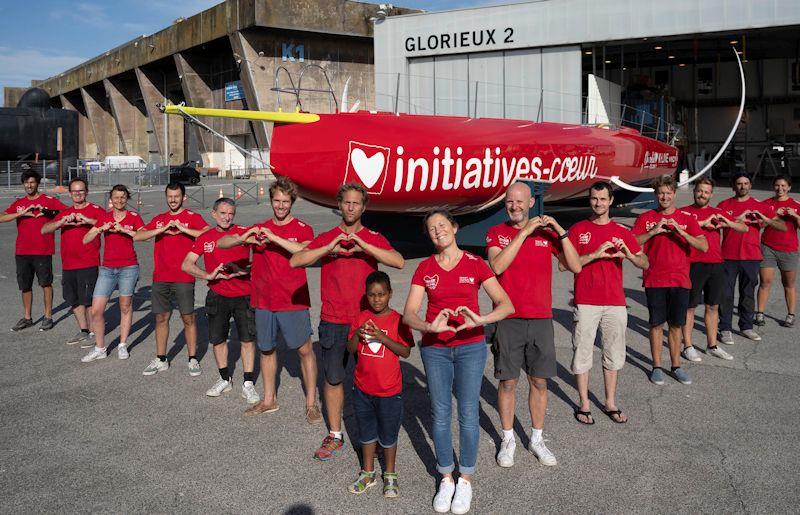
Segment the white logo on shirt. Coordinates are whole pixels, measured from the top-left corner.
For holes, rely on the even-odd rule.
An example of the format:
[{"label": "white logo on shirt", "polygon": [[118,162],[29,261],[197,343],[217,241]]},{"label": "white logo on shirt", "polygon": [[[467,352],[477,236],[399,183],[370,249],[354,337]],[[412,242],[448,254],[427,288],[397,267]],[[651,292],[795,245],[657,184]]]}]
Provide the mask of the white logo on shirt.
[{"label": "white logo on shirt", "polygon": [[431,276],[427,276],[427,275],[423,277],[423,280],[425,284],[428,289],[433,290],[438,286],[439,278],[438,274]]},{"label": "white logo on shirt", "polygon": [[211,241],[207,242],[205,242],[203,246],[204,253],[211,253],[214,251],[215,247],[215,242]]},{"label": "white logo on shirt", "polygon": [[475,277],[461,276],[459,278],[459,283],[462,284],[475,284]]},{"label": "white logo on shirt", "polygon": [[537,247],[549,247],[549,241],[541,239],[536,239],[537,240],[534,240],[536,248]]},{"label": "white logo on shirt", "polygon": [[590,232],[587,232],[579,234],[579,244],[584,245],[588,244],[590,242],[591,238],[591,234]]},{"label": "white logo on shirt", "polygon": [[511,239],[506,236],[500,235],[498,237],[498,241],[501,247],[505,247],[509,245],[511,240]]},{"label": "white logo on shirt", "polygon": [[[378,358],[383,358],[385,351],[385,346],[379,341],[375,339],[368,339],[365,341],[366,345],[362,346],[361,350],[361,354],[367,356]],[[383,329],[380,331],[388,336],[388,331]]]}]

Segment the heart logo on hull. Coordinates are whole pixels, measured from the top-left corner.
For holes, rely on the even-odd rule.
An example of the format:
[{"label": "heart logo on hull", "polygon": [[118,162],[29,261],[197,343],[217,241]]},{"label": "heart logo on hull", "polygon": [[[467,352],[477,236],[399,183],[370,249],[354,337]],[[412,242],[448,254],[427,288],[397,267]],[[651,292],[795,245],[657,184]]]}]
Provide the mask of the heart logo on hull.
[{"label": "heart logo on hull", "polygon": [[383,153],[378,152],[368,158],[365,152],[359,148],[355,148],[351,153],[351,163],[359,178],[367,189],[372,188],[377,182],[384,168],[385,162]]}]

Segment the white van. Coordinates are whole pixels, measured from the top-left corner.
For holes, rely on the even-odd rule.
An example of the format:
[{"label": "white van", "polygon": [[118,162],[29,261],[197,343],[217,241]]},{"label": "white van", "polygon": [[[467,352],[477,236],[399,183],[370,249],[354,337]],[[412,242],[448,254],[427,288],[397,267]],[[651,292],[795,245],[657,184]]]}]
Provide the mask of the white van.
[{"label": "white van", "polygon": [[142,170],[146,169],[147,164],[145,160],[139,156],[133,155],[129,156],[123,155],[117,156],[107,156],[103,162],[105,170]]}]

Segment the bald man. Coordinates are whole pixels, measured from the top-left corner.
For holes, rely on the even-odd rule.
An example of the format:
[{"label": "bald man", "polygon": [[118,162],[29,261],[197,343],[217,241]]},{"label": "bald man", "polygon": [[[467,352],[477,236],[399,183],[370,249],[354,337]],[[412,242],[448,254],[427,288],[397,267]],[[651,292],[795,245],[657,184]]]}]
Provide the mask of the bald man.
[{"label": "bald man", "polygon": [[525,370],[530,388],[528,399],[532,429],[529,449],[543,465],[552,466],[558,464],[555,456],[545,445],[542,435],[547,403],[547,379],[556,375],[556,359],[552,318],[552,259],[556,256],[564,267],[574,273],[581,272],[580,259],[566,232],[555,219],[546,215],[529,218],[529,211],[536,204],[529,187],[522,183],[514,183],[506,192],[505,205],[509,220],[488,230],[486,238],[489,263],[514,305],[515,313],[496,325],[492,346],[494,356],[495,378],[499,380],[498,405],[503,432],[503,440],[496,460],[501,467],[512,467],[514,462],[515,438],[512,430],[515,410],[515,391],[521,369]]}]

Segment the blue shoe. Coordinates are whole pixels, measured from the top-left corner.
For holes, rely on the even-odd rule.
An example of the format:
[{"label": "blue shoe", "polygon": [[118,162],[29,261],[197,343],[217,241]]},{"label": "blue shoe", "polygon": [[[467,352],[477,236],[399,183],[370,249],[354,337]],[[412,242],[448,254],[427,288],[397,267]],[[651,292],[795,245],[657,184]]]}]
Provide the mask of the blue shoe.
[{"label": "blue shoe", "polygon": [[692,384],[692,381],[687,372],[686,372],[681,368],[679,367],[672,372],[672,373],[676,380],[685,385],[689,385]]},{"label": "blue shoe", "polygon": [[664,374],[662,368],[654,368],[651,373],[650,377],[650,381],[654,384],[659,385],[664,385]]}]

